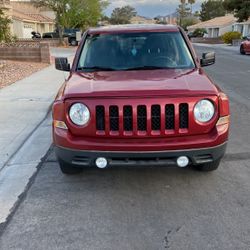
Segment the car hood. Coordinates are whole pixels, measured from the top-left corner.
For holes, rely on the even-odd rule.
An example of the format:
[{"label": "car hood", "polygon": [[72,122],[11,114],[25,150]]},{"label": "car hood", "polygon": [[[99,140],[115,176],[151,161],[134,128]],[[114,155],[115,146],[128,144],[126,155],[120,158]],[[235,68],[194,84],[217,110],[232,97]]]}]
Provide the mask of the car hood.
[{"label": "car hood", "polygon": [[175,70],[169,69],[167,70],[152,70],[130,71],[107,71],[88,73],[72,73],[65,85],[63,92],[63,99],[83,97],[139,97],[162,96],[176,97],[179,96],[197,96],[218,95],[218,90],[216,87],[201,69],[183,70]]}]

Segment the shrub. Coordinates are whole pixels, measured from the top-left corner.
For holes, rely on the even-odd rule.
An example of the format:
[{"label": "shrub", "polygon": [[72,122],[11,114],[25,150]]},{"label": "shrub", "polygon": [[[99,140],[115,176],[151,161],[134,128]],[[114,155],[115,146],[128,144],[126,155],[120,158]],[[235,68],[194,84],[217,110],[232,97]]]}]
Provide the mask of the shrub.
[{"label": "shrub", "polygon": [[203,37],[205,33],[206,35],[207,33],[207,32],[205,28],[199,28],[195,29],[193,33],[194,37]]},{"label": "shrub", "polygon": [[11,20],[5,16],[5,15],[2,9],[0,9],[0,42],[10,42],[12,38],[11,36],[10,29]]},{"label": "shrub", "polygon": [[236,39],[240,39],[242,38],[242,34],[241,33],[236,31],[231,31],[233,32],[228,32],[223,35],[221,36],[223,37],[221,37],[224,43],[228,44],[232,44],[232,41]]}]

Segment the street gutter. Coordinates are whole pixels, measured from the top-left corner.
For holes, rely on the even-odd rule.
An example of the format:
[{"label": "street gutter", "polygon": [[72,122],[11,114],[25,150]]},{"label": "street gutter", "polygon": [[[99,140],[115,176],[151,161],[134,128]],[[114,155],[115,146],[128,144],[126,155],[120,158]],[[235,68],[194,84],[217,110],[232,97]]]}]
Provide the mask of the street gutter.
[{"label": "street gutter", "polygon": [[0,172],[0,205],[1,209],[0,216],[0,231],[5,226],[9,219],[16,209],[26,191],[31,184],[38,171],[40,166],[52,143],[51,129],[47,128],[51,126],[51,112],[40,123],[34,130],[28,138]]}]

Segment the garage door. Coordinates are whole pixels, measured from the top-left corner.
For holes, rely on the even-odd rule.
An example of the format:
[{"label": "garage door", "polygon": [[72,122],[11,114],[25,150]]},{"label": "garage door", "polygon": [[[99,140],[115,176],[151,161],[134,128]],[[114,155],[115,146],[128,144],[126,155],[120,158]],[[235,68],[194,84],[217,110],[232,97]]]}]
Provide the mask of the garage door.
[{"label": "garage door", "polygon": [[32,38],[32,36],[31,32],[34,31],[33,27],[31,26],[25,25],[24,27],[23,38]]}]

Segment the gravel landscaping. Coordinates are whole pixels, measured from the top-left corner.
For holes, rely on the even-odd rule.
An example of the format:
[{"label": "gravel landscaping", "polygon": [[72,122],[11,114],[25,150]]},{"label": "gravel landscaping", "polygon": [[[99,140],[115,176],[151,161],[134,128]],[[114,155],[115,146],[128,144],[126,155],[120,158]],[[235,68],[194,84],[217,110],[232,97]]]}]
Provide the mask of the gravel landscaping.
[{"label": "gravel landscaping", "polygon": [[48,64],[44,63],[21,62],[19,61],[5,61],[0,68],[0,89],[5,87],[17,81],[29,76],[34,73],[48,66]]}]

